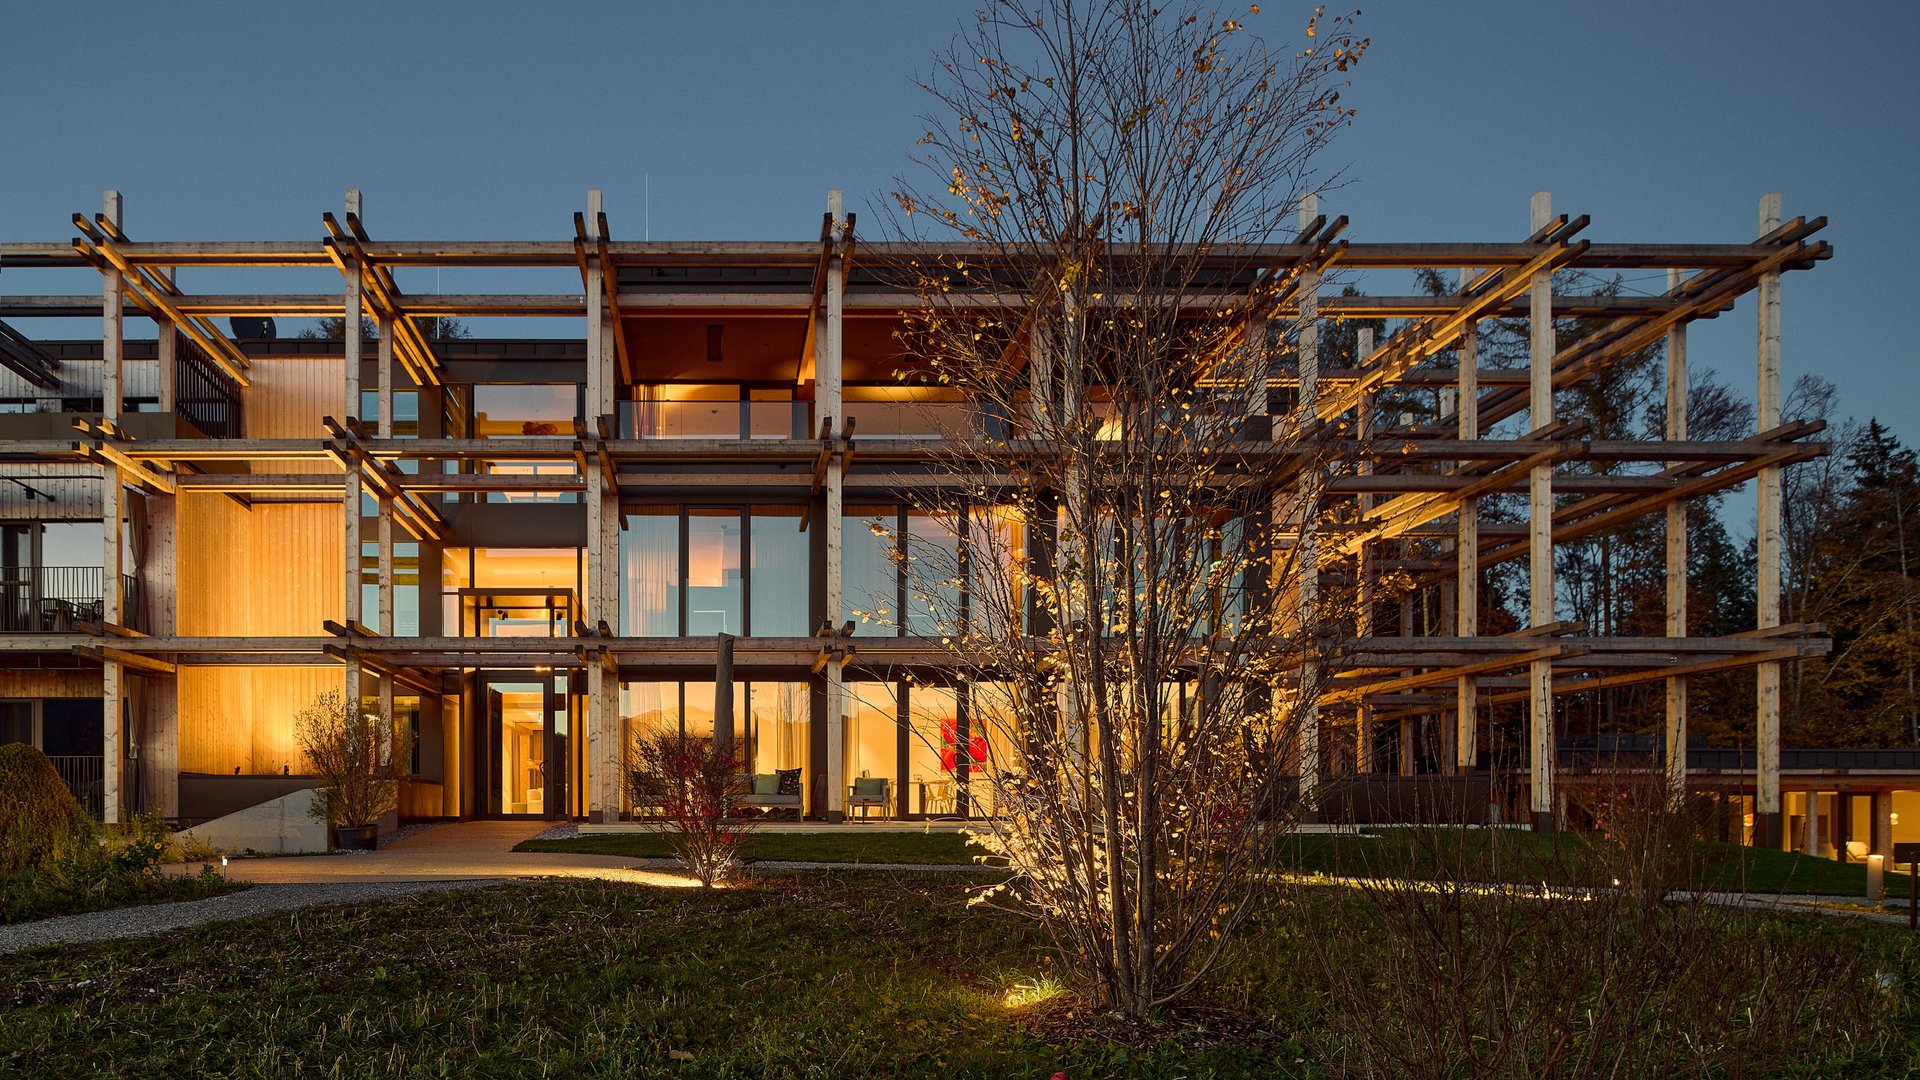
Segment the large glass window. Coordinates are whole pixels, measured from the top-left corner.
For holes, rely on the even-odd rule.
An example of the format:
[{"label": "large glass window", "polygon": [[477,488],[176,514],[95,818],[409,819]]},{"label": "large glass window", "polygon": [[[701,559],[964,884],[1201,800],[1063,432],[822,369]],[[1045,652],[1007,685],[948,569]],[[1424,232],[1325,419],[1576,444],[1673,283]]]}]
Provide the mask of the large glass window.
[{"label": "large glass window", "polygon": [[686,580],[687,597],[687,633],[692,636],[743,632],[742,513],[734,508],[692,508],[688,513]]},{"label": "large glass window", "polygon": [[[394,607],[391,637],[420,637],[420,555],[418,542],[395,542],[393,546]],[[374,625],[379,608],[379,543],[363,542],[361,566],[361,607],[363,624]]]},{"label": "large glass window", "polygon": [[[809,685],[798,682],[735,682],[731,734],[747,773],[765,774],[800,768],[803,795],[810,791],[809,738],[811,709]],[[621,711],[630,748],[641,740],[664,734],[677,734],[700,739],[712,739],[714,730],[714,682],[640,681],[621,683]]]},{"label": "large glass window", "polygon": [[968,566],[970,628],[987,634],[1002,635],[1017,632],[1025,626],[1026,591],[1023,585],[1026,556],[1026,530],[1024,522],[1015,510],[1005,507],[978,507],[970,515]]},{"label": "large glass window", "polygon": [[476,385],[472,387],[474,438],[571,438],[575,435],[574,422],[579,414],[580,387],[575,383],[539,385]]},{"label": "large glass window", "polygon": [[898,508],[891,506],[850,506],[843,512],[842,575],[843,620],[853,620],[855,634],[866,636],[891,636],[896,634],[900,618],[899,603],[899,569],[893,560],[894,536],[898,529]]},{"label": "large glass window", "polygon": [[750,584],[750,634],[760,637],[785,637],[808,636],[814,628],[809,625],[812,577],[810,536],[799,528],[805,519],[799,506],[754,506],[750,518],[751,549]]},{"label": "large glass window", "polygon": [[903,793],[908,800],[907,812],[934,815],[953,814],[956,809],[960,782],[964,774],[966,748],[959,721],[956,692],[949,688],[912,685],[907,687],[908,713],[907,750],[909,789]]},{"label": "large glass window", "polygon": [[900,732],[895,683],[852,682],[847,684],[847,697],[843,752],[846,774],[850,781],[854,778],[884,778],[892,781],[896,800],[900,793]]},{"label": "large glass window", "polygon": [[641,400],[620,404],[622,434],[628,438],[677,440],[696,439],[737,439],[741,437],[743,408],[741,388],[737,385],[683,384],[656,384],[640,387]]},{"label": "large glass window", "polygon": [[459,636],[500,637],[523,636],[570,636],[580,584],[581,549],[448,548],[443,555],[442,587],[444,627],[457,628]]},{"label": "large glass window", "polygon": [[621,596],[619,633],[625,636],[676,636],[680,633],[679,514],[677,507],[643,507],[627,511],[625,526],[619,533],[620,582]]},{"label": "large glass window", "polygon": [[960,625],[961,571],[958,537],[951,517],[911,508],[907,514],[907,530],[903,540],[906,560],[906,634],[922,636],[939,636],[957,633]]}]

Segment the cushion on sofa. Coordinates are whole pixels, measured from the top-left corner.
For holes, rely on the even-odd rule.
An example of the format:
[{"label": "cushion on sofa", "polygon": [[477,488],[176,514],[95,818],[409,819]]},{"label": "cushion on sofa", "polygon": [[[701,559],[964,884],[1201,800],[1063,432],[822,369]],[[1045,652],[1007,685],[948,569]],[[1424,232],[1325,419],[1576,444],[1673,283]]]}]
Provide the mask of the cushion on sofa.
[{"label": "cushion on sofa", "polygon": [[856,799],[869,800],[879,800],[885,798],[887,781],[885,778],[861,777],[853,780],[853,794]]},{"label": "cushion on sofa", "polygon": [[751,793],[756,796],[762,796],[780,794],[777,775],[772,773],[762,774],[757,773],[752,775],[751,786]]},{"label": "cushion on sofa", "polygon": [[801,792],[801,776],[802,770],[798,768],[777,770],[775,774],[777,780],[777,794],[791,796],[799,796]]}]

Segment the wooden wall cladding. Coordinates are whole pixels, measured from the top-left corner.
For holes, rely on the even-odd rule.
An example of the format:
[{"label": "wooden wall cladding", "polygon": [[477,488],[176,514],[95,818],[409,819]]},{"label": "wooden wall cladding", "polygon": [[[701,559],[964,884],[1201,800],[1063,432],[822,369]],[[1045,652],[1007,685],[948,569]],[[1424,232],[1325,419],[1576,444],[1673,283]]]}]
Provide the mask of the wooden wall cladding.
[{"label": "wooden wall cladding", "polygon": [[[344,392],[344,363],[341,359],[257,358],[249,372],[254,384],[245,393],[244,422],[248,438],[263,439],[294,438],[326,438],[322,417],[346,415]],[[338,467],[328,462],[272,462],[255,468],[257,472],[338,474]]]},{"label": "wooden wall cladding", "polygon": [[249,510],[220,495],[195,494],[178,499],[177,594],[179,598],[178,633],[188,636],[323,636],[325,619],[340,619],[344,610],[344,556],[342,514],[339,504],[257,504]]},{"label": "wooden wall cladding", "polygon": [[278,666],[262,667],[205,666],[181,668],[178,675],[179,769],[184,772],[261,774],[279,773],[284,766],[299,774],[305,768],[294,738],[294,714],[324,692],[343,688],[343,668]]}]

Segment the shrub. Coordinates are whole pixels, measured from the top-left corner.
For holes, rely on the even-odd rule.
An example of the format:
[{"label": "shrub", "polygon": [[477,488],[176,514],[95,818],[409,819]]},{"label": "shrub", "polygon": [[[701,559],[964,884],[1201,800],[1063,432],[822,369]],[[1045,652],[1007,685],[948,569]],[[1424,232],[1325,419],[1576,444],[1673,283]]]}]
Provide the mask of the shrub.
[{"label": "shrub", "polygon": [[665,732],[637,739],[630,750],[629,795],[634,806],[663,838],[678,860],[706,888],[732,871],[747,841],[751,823],[738,818],[736,813],[746,792],[744,764],[736,750],[718,741]]},{"label": "shrub", "polygon": [[0,875],[8,876],[54,864],[78,848],[88,846],[93,836],[93,824],[45,755],[32,745],[17,743],[0,746]]},{"label": "shrub", "polygon": [[411,753],[411,731],[404,725],[398,725],[374,703],[350,705],[341,693],[328,690],[295,716],[296,741],[329,793],[325,800],[316,800],[315,817],[324,816],[335,826],[371,825],[398,805],[399,782],[406,776]]}]

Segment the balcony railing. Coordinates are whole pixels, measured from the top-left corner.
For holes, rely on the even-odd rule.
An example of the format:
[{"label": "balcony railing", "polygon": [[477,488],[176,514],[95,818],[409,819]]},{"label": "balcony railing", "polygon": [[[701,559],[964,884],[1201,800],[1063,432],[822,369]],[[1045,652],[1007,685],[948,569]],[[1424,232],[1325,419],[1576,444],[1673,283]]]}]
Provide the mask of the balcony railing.
[{"label": "balcony railing", "polygon": [[[98,567],[0,567],[0,633],[63,633],[75,631],[80,623],[100,623],[104,614],[104,571]],[[143,630],[142,593],[139,581],[131,575],[122,575],[121,624],[137,630]]]},{"label": "balcony railing", "polygon": [[104,772],[104,757],[96,756],[50,756],[49,760],[81,806],[98,821],[103,814]]}]

